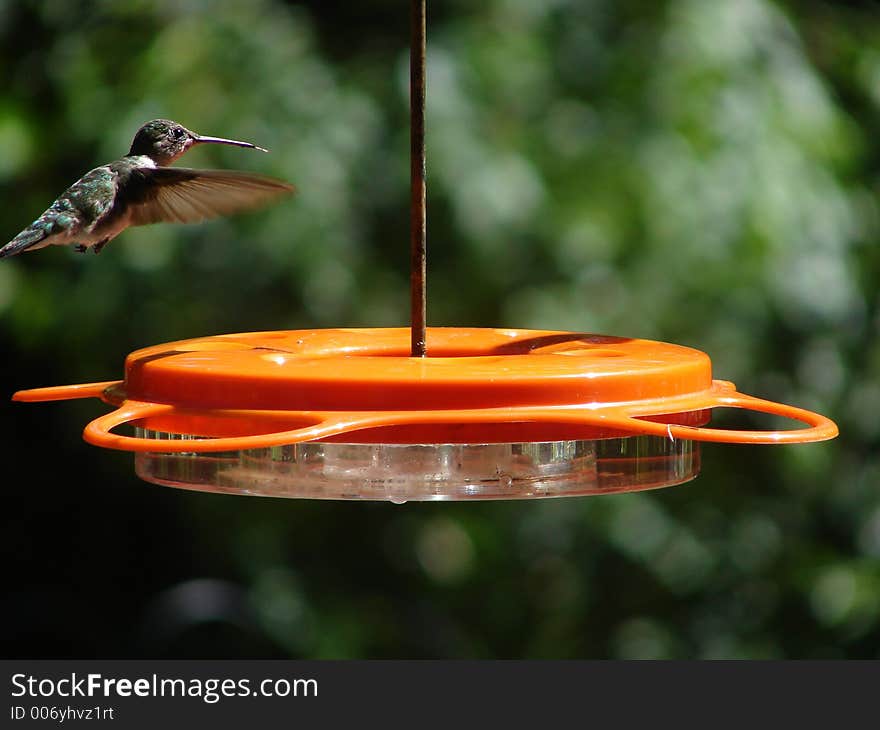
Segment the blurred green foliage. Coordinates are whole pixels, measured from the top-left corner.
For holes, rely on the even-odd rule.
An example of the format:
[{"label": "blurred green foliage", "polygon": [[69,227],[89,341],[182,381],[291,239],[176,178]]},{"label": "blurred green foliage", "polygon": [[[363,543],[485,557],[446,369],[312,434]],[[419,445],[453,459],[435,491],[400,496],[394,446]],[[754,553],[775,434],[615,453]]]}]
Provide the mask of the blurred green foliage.
[{"label": "blurred green foliage", "polygon": [[[734,380],[743,391],[817,410],[836,419],[843,434],[831,443],[796,447],[704,447],[703,475],[690,485],[652,493],[528,503],[393,505],[295,502],[191,494],[144,485],[133,476],[129,456],[86,447],[77,435],[100,404],[0,405],[0,426],[7,452],[3,645],[10,656],[521,657],[880,657],[880,205],[880,10],[874,3],[774,2],[770,0],[437,0],[428,3],[428,174],[429,324],[569,329],[682,342],[710,353],[717,377]],[[126,231],[98,257],[55,248],[1,262],[0,357],[4,390],[118,378],[130,349],[180,338],[247,330],[406,324],[408,316],[408,3],[256,0],[3,0],[0,4],[0,228],[8,241],[83,171],[124,154],[138,125],[153,117],[171,117],[199,132],[253,140],[272,154],[213,148],[189,152],[185,165],[255,170],[289,179],[300,187],[298,197],[259,213],[195,226],[156,226]],[[721,423],[764,425],[740,414]]]}]

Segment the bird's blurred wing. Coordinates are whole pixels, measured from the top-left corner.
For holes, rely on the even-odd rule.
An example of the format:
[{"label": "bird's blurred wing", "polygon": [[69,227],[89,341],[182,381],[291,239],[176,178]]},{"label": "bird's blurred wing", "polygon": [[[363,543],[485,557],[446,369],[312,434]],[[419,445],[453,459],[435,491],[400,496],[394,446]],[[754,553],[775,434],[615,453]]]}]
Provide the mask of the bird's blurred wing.
[{"label": "bird's blurred wing", "polygon": [[281,196],[294,192],[294,186],[281,180],[246,172],[179,168],[138,169],[130,181],[131,190],[130,225],[141,225],[159,222],[171,222],[190,223],[235,213],[259,207]]}]

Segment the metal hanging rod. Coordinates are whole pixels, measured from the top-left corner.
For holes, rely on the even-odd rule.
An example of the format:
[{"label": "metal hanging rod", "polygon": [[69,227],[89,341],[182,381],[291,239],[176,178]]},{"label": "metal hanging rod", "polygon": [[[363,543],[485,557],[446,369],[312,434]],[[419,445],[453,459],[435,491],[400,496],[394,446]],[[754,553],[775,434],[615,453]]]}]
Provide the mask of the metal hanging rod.
[{"label": "metal hanging rod", "polygon": [[426,0],[411,0],[410,96],[411,162],[411,351],[412,357],[424,357],[426,353],[426,193],[425,130],[426,10]]}]

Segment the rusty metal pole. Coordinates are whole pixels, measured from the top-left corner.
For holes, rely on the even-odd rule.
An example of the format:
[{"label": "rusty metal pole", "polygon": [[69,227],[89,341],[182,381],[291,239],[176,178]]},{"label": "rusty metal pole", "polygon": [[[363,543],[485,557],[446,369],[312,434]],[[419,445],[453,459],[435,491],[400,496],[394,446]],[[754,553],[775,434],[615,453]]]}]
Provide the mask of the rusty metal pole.
[{"label": "rusty metal pole", "polygon": [[424,357],[426,353],[426,191],[425,134],[426,0],[411,0],[410,96],[411,152],[411,353],[413,357]]}]

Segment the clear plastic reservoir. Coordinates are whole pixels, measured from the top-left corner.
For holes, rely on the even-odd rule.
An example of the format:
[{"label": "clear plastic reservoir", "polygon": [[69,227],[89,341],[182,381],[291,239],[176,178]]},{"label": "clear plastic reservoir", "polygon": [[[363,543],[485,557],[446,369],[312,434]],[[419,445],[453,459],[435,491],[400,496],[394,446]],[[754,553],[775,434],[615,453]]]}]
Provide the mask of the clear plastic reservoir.
[{"label": "clear plastic reservoir", "polygon": [[[699,445],[692,441],[646,436],[607,439],[491,444],[370,444],[313,442],[221,453],[135,453],[135,467],[139,478],[162,485],[214,492],[296,498],[407,501],[517,499],[592,495],[666,487],[686,482],[698,476],[700,465]],[[137,437],[181,440],[198,438],[136,428]]]}]

